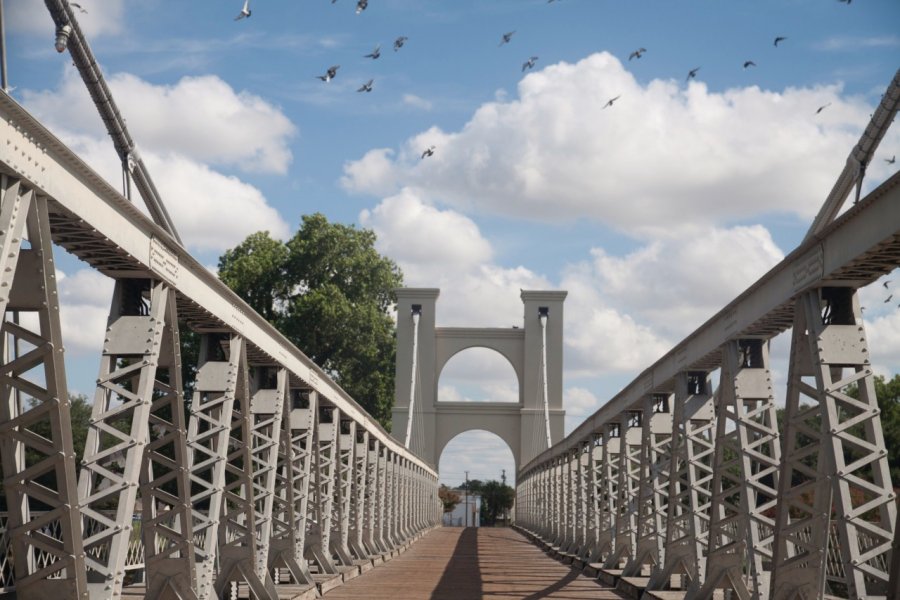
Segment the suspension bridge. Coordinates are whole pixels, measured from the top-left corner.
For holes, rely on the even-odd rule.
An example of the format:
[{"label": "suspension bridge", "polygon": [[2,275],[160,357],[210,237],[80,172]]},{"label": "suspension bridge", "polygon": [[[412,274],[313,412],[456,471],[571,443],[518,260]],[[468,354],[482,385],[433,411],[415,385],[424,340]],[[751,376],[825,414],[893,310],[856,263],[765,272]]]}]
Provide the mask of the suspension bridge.
[{"label": "suspension bridge", "polygon": [[[897,514],[858,290],[900,265],[900,172],[862,196],[864,170],[900,106],[900,71],[892,81],[803,242],[785,259],[630,383],[566,437],[562,437],[562,320],[565,291],[523,291],[524,327],[509,330],[435,327],[437,289],[398,289],[398,384],[393,437],[298,349],[184,250],[66,1],[47,0],[62,51],[68,48],[102,114],[122,160],[124,191],[115,190],[6,93],[0,93],[0,344],[0,460],[7,511],[0,515],[0,597],[98,599],[310,598],[319,596],[412,597],[882,598],[900,598]],[[494,431],[511,446],[517,467],[515,532],[457,532],[454,544],[440,525],[437,457],[453,435],[477,427]],[[75,457],[54,255],[62,249],[115,281],[84,454]],[[509,359],[519,379],[520,403],[507,406],[443,406],[434,396],[440,368],[457,352],[471,346],[491,347]],[[783,424],[777,422],[768,345],[779,334],[792,337]],[[186,404],[180,348],[184,327],[200,339],[196,381]],[[129,200],[132,182],[148,205],[149,218]]]}]

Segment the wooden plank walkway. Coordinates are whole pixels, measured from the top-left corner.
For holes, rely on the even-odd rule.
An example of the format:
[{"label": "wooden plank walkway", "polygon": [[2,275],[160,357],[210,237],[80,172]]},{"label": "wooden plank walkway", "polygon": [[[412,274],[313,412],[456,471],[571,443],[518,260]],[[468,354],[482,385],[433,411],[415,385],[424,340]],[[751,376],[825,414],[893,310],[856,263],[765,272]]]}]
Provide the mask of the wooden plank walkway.
[{"label": "wooden plank walkway", "polygon": [[438,528],[418,540],[403,554],[326,593],[325,600],[514,600],[563,599],[570,600],[593,599],[617,599],[625,597],[548,556],[518,532],[507,528]]}]

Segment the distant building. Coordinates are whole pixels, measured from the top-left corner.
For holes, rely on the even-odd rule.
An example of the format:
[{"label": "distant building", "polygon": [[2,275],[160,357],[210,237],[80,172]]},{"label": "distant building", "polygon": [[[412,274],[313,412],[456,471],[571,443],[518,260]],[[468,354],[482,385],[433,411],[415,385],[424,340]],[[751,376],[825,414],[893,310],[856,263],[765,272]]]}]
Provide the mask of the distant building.
[{"label": "distant building", "polygon": [[[466,495],[465,490],[451,490],[460,496],[460,503],[456,505],[452,511],[443,515],[443,525],[450,527],[465,527],[468,522],[468,526],[480,527],[480,520],[481,498],[478,494],[468,494],[468,505],[466,502]],[[468,521],[466,518],[467,508],[468,510]]]}]

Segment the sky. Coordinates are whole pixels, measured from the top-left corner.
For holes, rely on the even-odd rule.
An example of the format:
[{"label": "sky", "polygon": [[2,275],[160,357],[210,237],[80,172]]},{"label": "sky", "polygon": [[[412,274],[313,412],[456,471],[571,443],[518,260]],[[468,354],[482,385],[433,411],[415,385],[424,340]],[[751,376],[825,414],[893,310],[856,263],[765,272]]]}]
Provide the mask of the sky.
[{"label": "sky", "polygon": [[[564,396],[567,432],[799,245],[900,63],[900,4],[893,0],[632,0],[372,0],[357,14],[355,0],[250,0],[251,17],[235,21],[244,1],[81,0],[80,23],[188,250],[213,271],[222,252],[259,229],[285,240],[295,232],[302,215],[321,211],[330,220],[373,229],[379,250],[401,265],[407,286],[442,288],[435,315],[439,326],[511,326],[522,323],[521,289],[566,289]],[[10,93],[115,186],[122,181],[113,147],[68,55],[55,53],[53,23],[40,0],[5,0]],[[69,384],[74,391],[92,395],[112,283],[71,257],[59,256],[60,288]],[[440,398],[473,401],[514,399],[519,395],[511,367],[491,351],[476,348],[453,357],[438,382]],[[465,478],[514,480],[513,455],[498,437],[472,431],[453,440],[440,459],[441,480],[454,486]],[[897,272],[860,292],[875,371],[889,376],[900,371],[900,293],[889,302]],[[864,189],[871,189],[898,169],[887,161],[900,152],[900,129],[887,134],[868,169]],[[790,334],[772,340],[772,369],[779,398],[783,398]],[[337,76],[326,82],[317,78],[337,64]],[[371,92],[356,91],[372,78]],[[380,44],[380,58],[366,58]]]}]

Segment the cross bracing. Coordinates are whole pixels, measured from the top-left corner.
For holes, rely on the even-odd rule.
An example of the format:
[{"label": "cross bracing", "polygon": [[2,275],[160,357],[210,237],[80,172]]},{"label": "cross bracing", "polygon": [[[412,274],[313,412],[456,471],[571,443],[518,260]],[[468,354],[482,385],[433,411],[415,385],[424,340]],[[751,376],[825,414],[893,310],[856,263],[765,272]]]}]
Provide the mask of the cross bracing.
[{"label": "cross bracing", "polygon": [[[15,592],[17,598],[120,598],[128,584],[139,579],[147,599],[201,599],[226,597],[244,588],[257,598],[278,599],[278,582],[315,588],[315,574],[342,576],[347,570],[404,546],[440,521],[436,470],[396,441],[322,371],[144,215],[120,195],[5,94],[0,94],[3,146],[0,156],[0,301],[4,313],[0,378],[0,444],[8,511],[0,516],[0,593]],[[53,254],[55,244],[116,281],[84,456],[74,457],[66,387]],[[180,326],[200,335],[200,355],[193,398],[185,402],[181,379]],[[17,322],[23,313],[36,313],[36,327]]]}]

